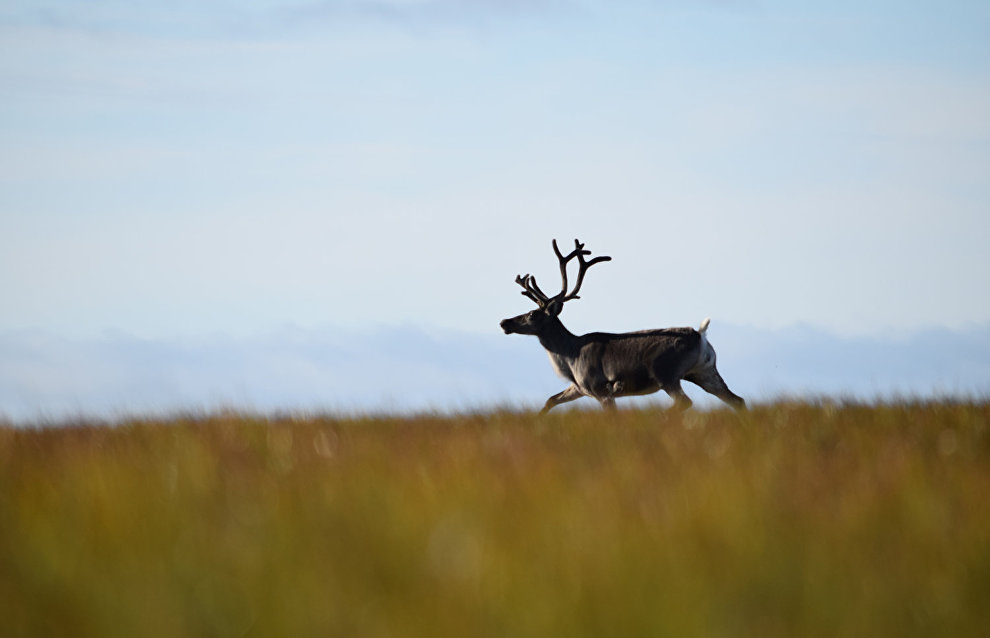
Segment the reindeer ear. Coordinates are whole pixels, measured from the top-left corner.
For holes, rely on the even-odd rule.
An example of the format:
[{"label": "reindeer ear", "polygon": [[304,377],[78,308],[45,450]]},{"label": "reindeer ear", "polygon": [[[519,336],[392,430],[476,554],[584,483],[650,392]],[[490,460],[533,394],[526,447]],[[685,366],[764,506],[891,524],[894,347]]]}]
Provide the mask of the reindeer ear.
[{"label": "reindeer ear", "polygon": [[561,312],[563,308],[563,302],[559,300],[555,299],[551,299],[546,307],[546,313],[551,317],[557,317]]}]

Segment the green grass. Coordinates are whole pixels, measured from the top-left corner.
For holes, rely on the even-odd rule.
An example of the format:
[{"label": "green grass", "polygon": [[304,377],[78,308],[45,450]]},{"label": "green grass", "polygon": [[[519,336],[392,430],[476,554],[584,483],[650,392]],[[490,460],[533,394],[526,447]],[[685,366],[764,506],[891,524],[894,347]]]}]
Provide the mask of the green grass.
[{"label": "green grass", "polygon": [[941,402],[865,405],[782,403],[757,407],[743,414],[720,411],[669,415],[659,411],[559,412],[544,418],[509,411],[456,417],[278,419],[234,414],[51,428],[0,428],[0,635],[9,636],[985,636],[990,621],[990,404]]}]

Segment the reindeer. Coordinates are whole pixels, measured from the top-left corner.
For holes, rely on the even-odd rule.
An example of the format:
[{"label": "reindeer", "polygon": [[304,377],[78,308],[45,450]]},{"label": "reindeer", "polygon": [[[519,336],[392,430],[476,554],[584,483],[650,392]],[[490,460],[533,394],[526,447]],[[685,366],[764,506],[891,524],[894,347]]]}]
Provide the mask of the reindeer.
[{"label": "reindeer", "polygon": [[[577,299],[587,270],[595,264],[612,260],[602,255],[585,262],[585,256],[592,254],[576,239],[574,251],[564,256],[553,239],[552,246],[559,262],[562,284],[561,291],[551,298],[543,292],[532,275],[516,276],[516,282],[524,289],[522,294],[536,303],[538,308],[518,316],[501,321],[500,326],[506,334],[536,335],[545,349],[556,372],[572,384],[564,390],[548,398],[540,414],[544,414],[557,405],[586,396],[594,397],[606,409],[615,408],[615,397],[650,394],[663,389],[674,401],[674,409],[680,412],[693,404],[681,387],[681,379],[690,381],[737,409],[745,409],[745,401],[730,390],[716,369],[716,353],[705,335],[711,319],[706,318],[697,330],[686,327],[649,330],[618,334],[597,332],[576,336],[561,323],[559,316],[566,302]],[[576,286],[568,293],[567,264],[576,257],[579,265]]]}]

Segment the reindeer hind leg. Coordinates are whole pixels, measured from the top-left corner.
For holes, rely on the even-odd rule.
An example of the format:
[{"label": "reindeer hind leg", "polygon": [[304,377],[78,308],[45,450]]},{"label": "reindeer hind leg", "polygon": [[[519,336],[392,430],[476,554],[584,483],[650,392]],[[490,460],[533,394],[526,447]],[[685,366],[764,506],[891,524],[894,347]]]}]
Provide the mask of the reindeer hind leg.
[{"label": "reindeer hind leg", "polygon": [[671,409],[677,412],[681,412],[691,407],[693,402],[683,390],[679,380],[672,381],[661,384],[662,389],[674,400],[674,404]]},{"label": "reindeer hind leg", "polygon": [[603,409],[607,411],[616,411],[616,406],[614,397],[608,396],[609,397],[600,398],[598,399]]},{"label": "reindeer hind leg", "polygon": [[744,399],[733,393],[722,378],[714,366],[700,372],[691,374],[685,377],[685,379],[697,385],[709,393],[717,397],[727,404],[737,409],[745,409],[746,405]]}]

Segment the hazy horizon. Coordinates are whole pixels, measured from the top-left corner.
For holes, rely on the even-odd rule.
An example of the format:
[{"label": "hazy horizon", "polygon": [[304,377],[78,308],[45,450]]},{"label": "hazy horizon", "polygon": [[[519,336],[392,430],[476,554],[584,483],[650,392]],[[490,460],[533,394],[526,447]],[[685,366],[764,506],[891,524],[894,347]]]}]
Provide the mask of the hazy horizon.
[{"label": "hazy horizon", "polygon": [[[567,384],[554,374],[538,341],[531,337],[430,330],[412,326],[380,327],[359,331],[286,327],[250,337],[211,336],[148,340],[110,332],[99,339],[67,339],[39,331],[0,334],[0,416],[16,423],[53,422],[230,409],[266,413],[406,414],[425,411],[460,412],[499,408],[534,409]],[[719,356],[719,368],[732,389],[754,404],[783,399],[821,400],[990,399],[990,324],[964,331],[927,330],[908,337],[868,338],[834,336],[807,326],[776,330],[742,327],[714,321],[709,334]],[[722,404],[689,383],[684,387],[700,410]],[[661,393],[647,397],[619,400],[619,407],[649,404],[670,405],[667,396]],[[572,407],[598,409],[595,401],[585,398]]]}]

